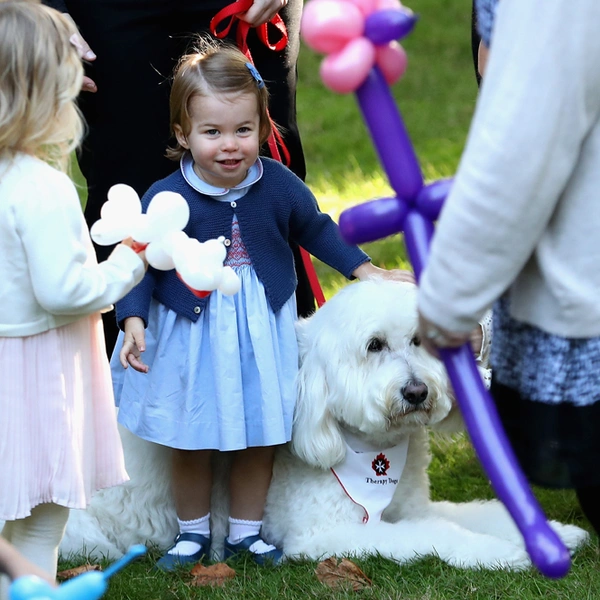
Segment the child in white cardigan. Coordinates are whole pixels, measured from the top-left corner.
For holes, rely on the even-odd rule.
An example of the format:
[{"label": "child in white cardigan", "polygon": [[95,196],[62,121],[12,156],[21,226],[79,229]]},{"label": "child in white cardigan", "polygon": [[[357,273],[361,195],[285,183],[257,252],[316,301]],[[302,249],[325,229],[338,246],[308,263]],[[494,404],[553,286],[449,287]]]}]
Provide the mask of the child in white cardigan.
[{"label": "child in white cardigan", "polygon": [[53,578],[56,572],[58,550],[70,508],[85,508],[96,490],[121,483],[127,479],[115,415],[110,372],[105,351],[100,312],[127,293],[144,277],[145,260],[124,244],[118,245],[108,260],[98,266],[75,187],[64,171],[72,151],[81,138],[82,124],[75,103],[83,75],[81,60],[69,39],[77,32],[67,18],[35,0],[0,2],[0,242],[0,414],[0,520],[6,521],[1,534],[26,558]]}]

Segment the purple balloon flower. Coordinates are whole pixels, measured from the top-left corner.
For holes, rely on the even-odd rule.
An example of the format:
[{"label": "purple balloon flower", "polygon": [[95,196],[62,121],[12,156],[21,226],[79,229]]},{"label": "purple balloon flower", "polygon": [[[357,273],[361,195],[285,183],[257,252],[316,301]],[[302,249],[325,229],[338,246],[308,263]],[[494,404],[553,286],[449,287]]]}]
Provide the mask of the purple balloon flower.
[{"label": "purple balloon flower", "polygon": [[[401,116],[381,71],[375,65],[355,93],[357,100],[384,169],[396,196],[372,201],[344,211],[340,217],[340,227],[343,237],[350,243],[364,243],[403,231],[407,252],[418,280],[425,265],[434,228],[433,224],[451,187],[452,180],[443,180],[424,186],[421,169]],[[501,424],[495,405],[480,376],[470,346],[466,344],[458,349],[441,349],[440,354],[445,365],[474,448],[499,498],[505,505],[523,536],[527,550],[534,565],[546,576],[556,578],[566,575],[570,567],[570,555],[563,543],[548,523],[521,470]],[[395,10],[377,10],[367,17],[364,35],[377,44],[388,43],[392,36],[406,36],[413,28],[405,14]]]}]

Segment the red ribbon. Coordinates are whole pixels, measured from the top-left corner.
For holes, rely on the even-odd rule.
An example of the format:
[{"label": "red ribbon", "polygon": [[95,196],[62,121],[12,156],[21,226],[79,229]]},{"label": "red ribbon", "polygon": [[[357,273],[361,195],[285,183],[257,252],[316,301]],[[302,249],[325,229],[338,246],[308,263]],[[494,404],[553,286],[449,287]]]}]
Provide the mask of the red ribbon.
[{"label": "red ribbon", "polygon": [[[247,42],[247,36],[251,26],[239,16],[248,11],[253,4],[254,0],[238,0],[220,10],[213,18],[210,23],[210,31],[215,37],[222,39],[228,35],[234,23],[237,22],[236,41],[238,48],[242,51],[252,64],[254,64]],[[288,38],[286,26],[278,13],[267,23],[261,24],[255,28],[257,35],[265,46],[274,51],[281,51],[287,46]],[[291,163],[291,158],[288,150],[280,133],[273,123],[269,114],[272,126],[272,131],[268,139],[268,144],[271,155],[275,160],[282,162],[289,167]],[[325,302],[325,298],[313,264],[309,254],[304,248],[300,247],[301,258],[305,267],[311,288],[319,309]],[[274,43],[270,42],[268,27],[269,23],[275,27],[282,36]],[[226,19],[230,19],[220,31],[219,28]],[[282,161],[280,149],[284,156]]]},{"label": "red ribbon", "polygon": [[135,241],[133,241],[131,248],[138,254],[145,250],[148,245],[148,243],[143,243]]},{"label": "red ribbon", "polygon": [[204,298],[210,295],[211,291],[199,290],[194,289],[185,282],[182,277],[178,271],[176,271],[176,275],[180,280],[196,297],[200,298]]},{"label": "red ribbon", "polygon": [[[236,35],[237,44],[241,51],[247,56],[251,58],[246,39],[251,25],[238,17],[248,11],[253,4],[253,0],[237,0],[237,1],[225,7],[214,16],[210,23],[210,29],[213,35],[218,38],[223,38],[227,36],[234,22],[238,20]],[[261,24],[255,28],[259,38],[270,50],[279,51],[283,50],[287,45],[288,39],[286,26],[278,13],[269,22],[278,29],[281,34],[280,38],[277,42],[272,44],[269,40],[268,31],[268,23]],[[229,17],[229,21],[221,31],[218,31],[218,27],[222,24],[220,23]]]}]

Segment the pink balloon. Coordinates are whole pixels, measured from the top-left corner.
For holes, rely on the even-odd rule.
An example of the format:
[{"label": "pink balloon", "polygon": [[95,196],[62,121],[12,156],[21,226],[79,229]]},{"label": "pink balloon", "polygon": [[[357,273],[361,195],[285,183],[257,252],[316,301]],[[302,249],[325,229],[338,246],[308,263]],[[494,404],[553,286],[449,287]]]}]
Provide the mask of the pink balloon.
[{"label": "pink balloon", "polygon": [[376,6],[377,10],[394,9],[398,9],[398,10],[402,9],[402,3],[397,0],[376,0]]},{"label": "pink balloon", "polygon": [[407,59],[406,52],[398,42],[394,41],[387,45],[376,47],[376,58],[377,64],[381,70],[387,83],[391,85],[400,79],[405,72],[407,67]]},{"label": "pink balloon", "polygon": [[365,19],[360,9],[355,4],[333,0],[316,0],[306,4],[303,13],[301,30],[303,38],[308,45],[318,52],[325,54],[340,51],[352,39],[362,35],[364,28]]},{"label": "pink balloon", "polygon": [[368,16],[370,14],[377,8],[377,4],[378,0],[348,0],[348,2],[355,4],[361,11],[364,16]]},{"label": "pink balloon", "polygon": [[361,37],[349,42],[341,51],[326,57],[321,63],[320,74],[325,85],[337,93],[347,93],[355,91],[364,81],[375,62],[375,49],[372,43],[365,38]]}]

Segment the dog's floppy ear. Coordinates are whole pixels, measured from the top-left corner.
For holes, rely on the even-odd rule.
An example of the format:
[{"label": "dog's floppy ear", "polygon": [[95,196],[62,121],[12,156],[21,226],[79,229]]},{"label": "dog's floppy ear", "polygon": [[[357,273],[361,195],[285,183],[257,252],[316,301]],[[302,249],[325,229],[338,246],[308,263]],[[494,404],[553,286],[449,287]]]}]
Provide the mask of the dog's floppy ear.
[{"label": "dog's floppy ear", "polygon": [[326,359],[319,350],[318,344],[320,332],[311,319],[303,319],[296,324],[296,331],[298,340],[300,365],[297,382],[297,401],[295,409],[292,437],[292,450],[302,460],[310,465],[324,469],[328,469],[342,461],[345,457],[346,447],[337,421],[332,415],[328,406],[329,391],[326,372]]}]

